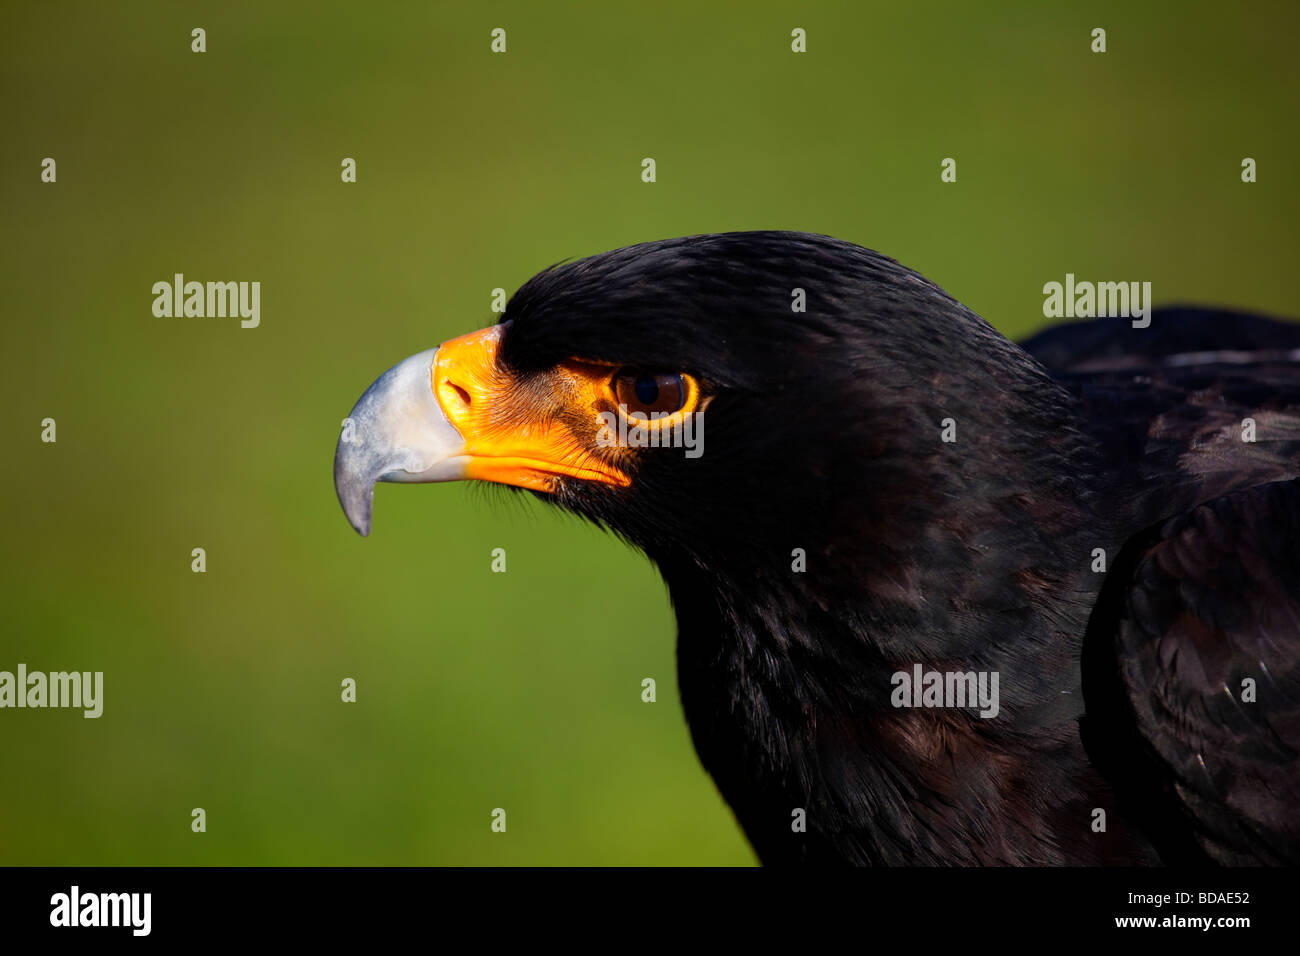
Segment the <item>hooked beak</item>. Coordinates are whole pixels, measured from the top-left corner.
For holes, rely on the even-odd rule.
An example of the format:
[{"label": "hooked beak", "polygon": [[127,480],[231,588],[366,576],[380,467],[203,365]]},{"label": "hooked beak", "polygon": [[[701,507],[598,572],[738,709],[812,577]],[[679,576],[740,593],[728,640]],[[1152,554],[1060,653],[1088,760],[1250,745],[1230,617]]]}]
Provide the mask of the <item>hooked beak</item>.
[{"label": "hooked beak", "polygon": [[437,402],[432,383],[437,349],[429,349],[405,360],[388,370],[365,391],[344,423],[335,454],[334,473],[337,496],[350,523],[363,537],[369,534],[371,523],[375,482],[429,482],[457,480],[466,477],[467,458],[464,454],[464,440]]},{"label": "hooked beak", "polygon": [[[567,477],[622,487],[630,483],[627,475],[593,455],[571,430],[530,408],[526,392],[496,364],[498,345],[508,323],[502,323],[449,341],[411,357],[388,370],[366,390],[345,421],[336,449],[334,471],[337,495],[349,522],[363,537],[371,528],[374,486],[377,481],[414,483],[480,479],[551,493],[558,478]],[[594,392],[603,386],[603,371],[588,378],[570,378],[570,384]]]}]

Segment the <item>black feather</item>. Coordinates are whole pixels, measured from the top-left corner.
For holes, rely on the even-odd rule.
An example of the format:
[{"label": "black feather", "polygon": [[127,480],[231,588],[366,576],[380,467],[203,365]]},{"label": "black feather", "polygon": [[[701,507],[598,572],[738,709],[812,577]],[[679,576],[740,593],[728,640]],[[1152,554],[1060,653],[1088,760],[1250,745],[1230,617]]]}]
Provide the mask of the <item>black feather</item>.
[{"label": "black feather", "polygon": [[[1292,696],[1300,650],[1294,584],[1295,492],[1253,487],[1295,477],[1300,466],[1300,366],[1289,357],[1296,329],[1248,316],[1158,313],[1147,331],[1113,320],[1043,334],[1021,349],[931,282],[882,255],[827,237],[782,231],[700,236],[643,244],[555,267],[531,279],[509,302],[499,361],[523,377],[574,357],[698,376],[709,396],[703,457],[665,448],[640,456],[628,489],[561,480],[550,500],[622,535],[657,562],[676,606],[682,699],[698,752],[764,861],[875,864],[1057,864],[1294,861],[1299,728]],[[918,664],[929,670],[998,672],[1001,713],[989,720],[964,709],[900,709],[891,705],[891,675]],[[1188,682],[1187,655],[1193,651],[1230,686],[1245,673],[1279,682],[1256,710],[1214,697],[1216,684]],[[1259,351],[1265,355],[1186,360],[1189,352]],[[1259,440],[1241,441],[1242,419],[1255,418]],[[1093,571],[1097,548],[1113,563],[1109,575]],[[791,311],[793,290],[804,290],[807,312]],[[806,552],[807,571],[792,570],[793,550]],[[956,424],[956,442],[941,440],[945,419]],[[1195,777],[1196,754],[1206,758],[1208,779]],[[806,833],[791,825],[799,810],[806,814]]]}]

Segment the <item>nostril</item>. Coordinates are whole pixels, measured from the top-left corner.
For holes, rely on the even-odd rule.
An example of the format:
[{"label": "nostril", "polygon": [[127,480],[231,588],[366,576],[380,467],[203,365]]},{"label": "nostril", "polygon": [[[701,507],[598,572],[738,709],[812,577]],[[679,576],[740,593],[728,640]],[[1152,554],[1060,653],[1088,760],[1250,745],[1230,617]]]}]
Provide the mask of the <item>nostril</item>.
[{"label": "nostril", "polygon": [[450,390],[459,401],[462,406],[468,408],[471,404],[471,397],[467,390],[448,379],[443,382],[445,388]]}]

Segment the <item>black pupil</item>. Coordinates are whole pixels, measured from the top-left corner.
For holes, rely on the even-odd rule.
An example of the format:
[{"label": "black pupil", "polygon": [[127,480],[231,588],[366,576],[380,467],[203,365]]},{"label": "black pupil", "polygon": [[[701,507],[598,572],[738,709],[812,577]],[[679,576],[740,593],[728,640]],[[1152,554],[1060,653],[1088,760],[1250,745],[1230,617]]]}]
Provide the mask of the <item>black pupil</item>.
[{"label": "black pupil", "polygon": [[635,396],[643,405],[650,406],[654,405],[658,399],[660,388],[656,377],[647,375],[638,376],[634,385]]}]

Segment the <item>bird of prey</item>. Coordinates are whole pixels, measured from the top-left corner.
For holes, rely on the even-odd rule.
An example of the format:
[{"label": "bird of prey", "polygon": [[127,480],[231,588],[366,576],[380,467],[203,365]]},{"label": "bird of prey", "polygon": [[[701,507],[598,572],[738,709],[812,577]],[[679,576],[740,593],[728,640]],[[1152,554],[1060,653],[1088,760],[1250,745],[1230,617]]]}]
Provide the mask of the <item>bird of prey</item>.
[{"label": "bird of prey", "polygon": [[[841,240],[799,232],[763,231],[695,236],[636,245],[546,269],[517,290],[496,324],[406,359],[379,378],[356,404],[335,453],[336,492],[354,528],[369,533],[374,482],[490,481],[521,488],[617,534],[656,563],[675,607],[680,695],[697,752],[764,863],[923,865],[1300,864],[1300,326],[1206,309],[1156,310],[1147,329],[1113,318],[1056,327],[1018,346],[930,281],[883,255]],[[997,692],[996,707],[972,706],[976,677]]]}]

